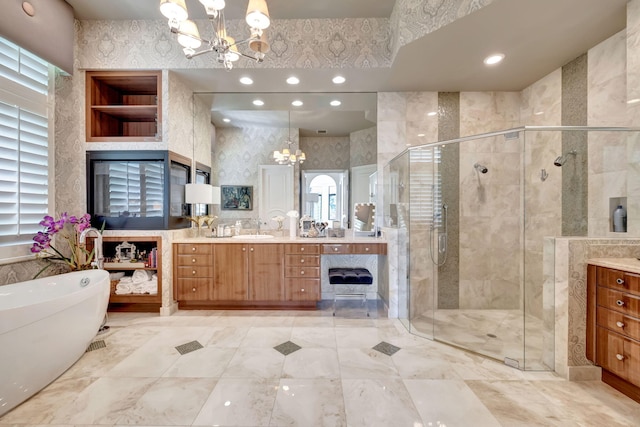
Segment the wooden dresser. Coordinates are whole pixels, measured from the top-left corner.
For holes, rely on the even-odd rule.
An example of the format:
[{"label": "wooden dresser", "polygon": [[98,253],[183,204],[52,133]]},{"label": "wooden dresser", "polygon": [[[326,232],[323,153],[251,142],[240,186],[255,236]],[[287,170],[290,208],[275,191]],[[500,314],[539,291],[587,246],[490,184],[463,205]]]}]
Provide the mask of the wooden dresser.
[{"label": "wooden dresser", "polygon": [[[640,270],[630,270],[620,268],[628,264],[623,263],[619,265],[596,261],[588,265],[587,288],[587,320],[586,355],[589,360],[602,368],[602,381],[610,385],[640,403]],[[634,260],[626,260],[632,267]]]}]

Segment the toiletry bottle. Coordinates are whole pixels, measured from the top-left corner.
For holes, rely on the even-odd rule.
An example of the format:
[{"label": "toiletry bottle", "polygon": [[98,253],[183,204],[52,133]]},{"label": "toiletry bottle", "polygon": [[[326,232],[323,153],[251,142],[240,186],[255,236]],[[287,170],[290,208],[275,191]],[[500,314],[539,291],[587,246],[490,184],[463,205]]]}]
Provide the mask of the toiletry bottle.
[{"label": "toiletry bottle", "polygon": [[627,215],[625,210],[622,205],[618,205],[616,209],[614,210],[613,215],[613,232],[627,232]]}]

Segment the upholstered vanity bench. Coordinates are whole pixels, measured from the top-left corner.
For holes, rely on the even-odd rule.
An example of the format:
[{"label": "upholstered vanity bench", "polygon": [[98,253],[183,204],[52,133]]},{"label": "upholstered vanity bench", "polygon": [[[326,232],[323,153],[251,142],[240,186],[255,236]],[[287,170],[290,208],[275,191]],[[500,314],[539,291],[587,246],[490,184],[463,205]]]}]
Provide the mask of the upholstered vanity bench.
[{"label": "upholstered vanity bench", "polygon": [[334,305],[333,316],[336,312],[335,306],[338,298],[362,297],[363,303],[367,310],[367,316],[369,316],[368,306],[367,301],[366,290],[362,291],[360,286],[365,285],[372,285],[373,281],[373,277],[370,271],[365,268],[357,268],[342,267],[338,268],[330,268],[328,273],[329,277],[329,284],[336,286],[342,286],[342,291],[334,291]]}]

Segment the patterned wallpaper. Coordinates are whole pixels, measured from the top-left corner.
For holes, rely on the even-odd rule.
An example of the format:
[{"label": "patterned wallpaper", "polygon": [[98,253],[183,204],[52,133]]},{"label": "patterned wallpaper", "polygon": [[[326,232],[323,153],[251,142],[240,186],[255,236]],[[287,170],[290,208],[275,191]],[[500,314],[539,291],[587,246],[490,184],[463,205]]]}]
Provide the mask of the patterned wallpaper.
[{"label": "patterned wallpaper", "polygon": [[302,137],[300,141],[300,147],[305,152],[307,159],[302,166],[302,170],[333,169],[349,169],[350,165],[350,144],[349,137]]},{"label": "patterned wallpaper", "polygon": [[350,134],[350,167],[362,166],[364,165],[375,164],[377,160],[377,127],[375,126],[368,129],[361,130]]}]

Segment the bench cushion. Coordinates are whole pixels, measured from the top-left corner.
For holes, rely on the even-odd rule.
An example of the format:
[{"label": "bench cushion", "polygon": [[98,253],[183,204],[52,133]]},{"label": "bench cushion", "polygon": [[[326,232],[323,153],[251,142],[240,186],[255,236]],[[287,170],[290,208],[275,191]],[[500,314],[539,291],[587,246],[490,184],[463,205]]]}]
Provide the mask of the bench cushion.
[{"label": "bench cushion", "polygon": [[370,285],[373,283],[373,278],[371,273],[366,268],[329,268],[329,276],[330,284],[347,284]]}]

